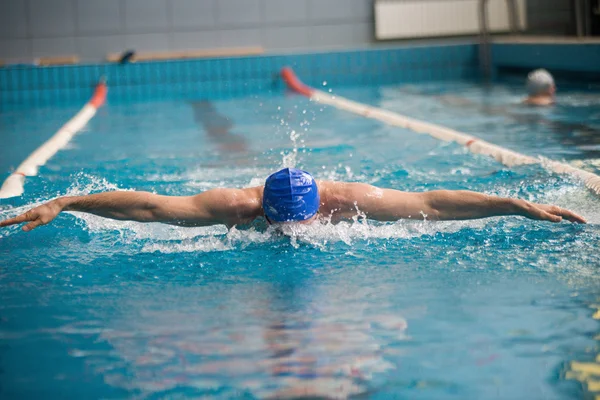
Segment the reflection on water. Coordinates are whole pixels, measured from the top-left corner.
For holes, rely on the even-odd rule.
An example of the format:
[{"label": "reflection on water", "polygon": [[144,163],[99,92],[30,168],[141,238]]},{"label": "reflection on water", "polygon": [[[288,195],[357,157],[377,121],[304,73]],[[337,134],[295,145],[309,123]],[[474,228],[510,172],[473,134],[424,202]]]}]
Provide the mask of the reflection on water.
[{"label": "reflection on water", "polygon": [[[581,382],[584,386],[588,393],[594,394],[596,399],[600,399],[600,343],[591,352],[596,354],[594,360],[588,361],[572,361],[568,364],[564,375],[566,379],[571,379]],[[589,307],[593,310],[592,318],[600,321],[600,304],[594,304]],[[600,333],[598,333],[593,339],[600,342]]]},{"label": "reflection on water", "polygon": [[231,119],[219,113],[212,102],[204,100],[205,101],[196,101],[190,103],[192,108],[195,121],[204,129],[210,141],[216,144],[221,152],[225,154],[229,152],[239,152],[243,153],[247,151],[248,147],[244,137],[231,131],[234,125]]},{"label": "reflection on water", "polygon": [[192,305],[183,305],[178,301],[165,308],[152,303],[127,303],[125,315],[109,323],[116,328],[103,331],[98,338],[114,348],[109,354],[88,354],[83,350],[74,350],[71,354],[86,358],[87,363],[111,385],[146,395],[187,389],[199,393],[250,393],[259,398],[295,398],[300,397],[343,398],[368,391],[370,382],[375,375],[395,369],[394,365],[386,360],[386,354],[394,354],[389,345],[407,340],[407,322],[401,315],[379,314],[368,309],[355,300],[340,301],[337,292],[317,294],[317,298],[300,308],[296,305],[306,299],[295,299],[292,292],[287,299],[275,294],[283,289],[255,282],[247,293],[239,293],[249,309],[249,313],[239,314],[240,310],[233,307],[238,301],[236,290],[223,288],[222,303],[217,316],[213,307],[196,301],[206,296],[193,289],[178,293],[176,297],[185,297]]}]

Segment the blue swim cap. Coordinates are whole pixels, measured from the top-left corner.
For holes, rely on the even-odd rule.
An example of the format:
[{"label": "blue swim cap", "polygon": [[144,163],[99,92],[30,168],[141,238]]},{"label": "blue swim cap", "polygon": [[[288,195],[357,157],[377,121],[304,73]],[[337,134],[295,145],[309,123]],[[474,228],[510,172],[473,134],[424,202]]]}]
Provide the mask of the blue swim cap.
[{"label": "blue swim cap", "polygon": [[266,216],[271,220],[276,222],[295,221],[301,221],[309,219],[317,213],[320,203],[320,199],[318,189],[314,178],[308,173],[299,169],[289,168],[285,168],[272,174],[266,179],[263,196],[263,208]]}]

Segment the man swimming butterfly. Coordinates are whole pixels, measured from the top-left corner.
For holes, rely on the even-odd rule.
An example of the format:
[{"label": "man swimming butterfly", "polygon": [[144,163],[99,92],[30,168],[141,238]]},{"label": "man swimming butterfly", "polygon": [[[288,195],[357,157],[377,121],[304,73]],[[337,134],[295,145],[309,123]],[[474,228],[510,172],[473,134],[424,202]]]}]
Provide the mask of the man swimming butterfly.
[{"label": "man swimming butterfly", "polygon": [[586,223],[584,218],[568,210],[556,206],[532,203],[524,200],[498,197],[470,191],[457,191],[439,190],[419,193],[379,188],[368,184],[326,181],[317,181],[307,172],[292,168],[285,168],[270,175],[263,186],[240,189],[222,188],[212,189],[193,196],[166,196],[143,192],[118,191],[79,196],[57,198],[16,217],[0,222],[0,227],[24,223],[23,230],[28,231],[51,222],[62,211],[85,212],[112,219],[145,222],[156,222],[189,227],[223,224],[229,227],[248,224],[259,218],[265,218],[269,224],[301,223],[305,225],[324,217],[334,223],[360,216],[379,221],[396,221],[401,219],[459,220],[499,216],[518,215],[532,219],[559,222],[563,219],[579,223]]}]

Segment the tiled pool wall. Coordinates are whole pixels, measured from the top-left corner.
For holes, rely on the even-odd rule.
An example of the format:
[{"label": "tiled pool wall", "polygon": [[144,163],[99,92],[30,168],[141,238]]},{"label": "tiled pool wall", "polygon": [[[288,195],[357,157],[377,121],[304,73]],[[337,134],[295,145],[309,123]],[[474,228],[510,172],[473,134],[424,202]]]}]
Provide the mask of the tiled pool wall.
[{"label": "tiled pool wall", "polygon": [[[245,57],[148,62],[125,64],[95,64],[51,67],[11,66],[0,68],[0,107],[19,106],[29,107],[68,104],[82,104],[88,100],[98,79],[105,77],[109,87],[109,102],[121,102],[168,99],[188,99],[193,98],[216,99],[285,89],[278,73],[283,66],[291,66],[305,83],[319,87],[325,80],[330,87],[452,80],[479,80],[478,47],[474,44],[465,43],[452,45],[430,45],[293,54],[279,54]],[[496,72],[502,73],[503,69],[530,69],[544,67],[555,73],[567,72],[600,78],[600,44],[563,45],[559,44],[493,44],[492,57]]]},{"label": "tiled pool wall", "polygon": [[492,46],[492,60],[497,73],[501,74],[505,71],[510,72],[522,70],[523,72],[542,67],[547,69],[557,77],[572,80],[582,80],[600,82],[600,43],[556,44],[529,44],[497,43]]},{"label": "tiled pool wall", "polygon": [[45,105],[82,103],[89,99],[94,85],[100,77],[105,77],[109,87],[109,102],[199,98],[216,99],[284,89],[279,73],[282,67],[291,66],[305,83],[312,85],[320,85],[326,80],[331,87],[458,79],[470,79],[478,75],[477,48],[473,43],[452,45],[419,46],[293,54],[267,55],[246,57],[184,60],[134,63],[122,65],[116,64],[99,64],[47,67],[25,66],[11,66],[0,69],[0,105],[39,106]]}]

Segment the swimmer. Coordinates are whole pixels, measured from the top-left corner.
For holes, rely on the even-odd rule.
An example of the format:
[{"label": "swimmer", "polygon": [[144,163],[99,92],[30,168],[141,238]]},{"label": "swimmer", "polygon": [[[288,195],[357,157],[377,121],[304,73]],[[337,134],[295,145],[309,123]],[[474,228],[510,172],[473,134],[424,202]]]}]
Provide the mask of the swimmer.
[{"label": "swimmer", "polygon": [[547,106],[555,103],[555,97],[556,87],[552,76],[546,69],[538,69],[531,72],[527,77],[526,86],[528,97],[522,102],[525,104],[537,106]]},{"label": "swimmer", "polygon": [[61,211],[73,211],[89,213],[112,219],[145,222],[156,222],[189,227],[223,224],[229,227],[249,224],[262,217],[271,225],[283,224],[292,222],[306,224],[325,218],[334,223],[360,216],[379,221],[396,221],[400,219],[463,220],[500,216],[517,215],[536,220],[559,222],[565,219],[572,222],[586,223],[584,218],[568,210],[556,206],[532,203],[524,200],[497,197],[475,192],[439,190],[426,192],[403,192],[398,190],[378,188],[369,184],[327,181],[317,181],[307,172],[292,168],[285,168],[270,175],[262,186],[241,189],[219,188],[209,190],[194,196],[166,196],[145,192],[123,191],[107,192],[82,196],[57,198],[16,217],[0,222],[1,227],[27,222],[22,229],[26,232],[51,222]]}]

